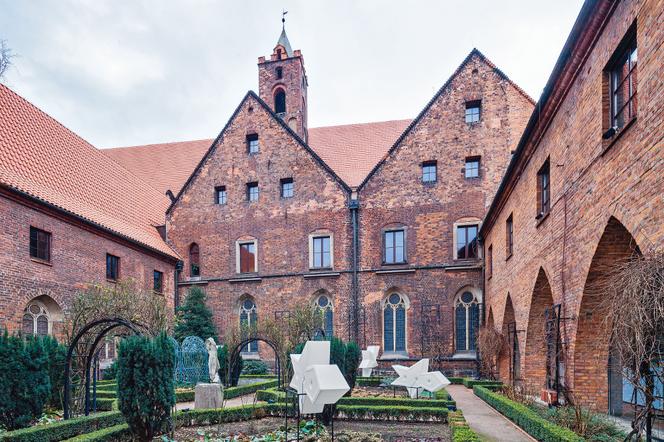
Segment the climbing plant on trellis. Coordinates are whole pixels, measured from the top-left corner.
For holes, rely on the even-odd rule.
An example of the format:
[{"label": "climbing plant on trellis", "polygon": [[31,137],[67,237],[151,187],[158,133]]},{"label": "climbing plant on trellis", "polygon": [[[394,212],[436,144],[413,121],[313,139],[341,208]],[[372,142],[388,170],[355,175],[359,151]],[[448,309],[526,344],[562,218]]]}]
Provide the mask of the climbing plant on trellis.
[{"label": "climbing plant on trellis", "polygon": [[180,346],[176,347],[176,353],[175,357],[176,365],[176,383],[180,385],[186,384],[189,385],[194,385],[199,382],[209,382],[208,363],[208,355],[204,342],[201,338],[194,336],[190,336],[185,338]]}]

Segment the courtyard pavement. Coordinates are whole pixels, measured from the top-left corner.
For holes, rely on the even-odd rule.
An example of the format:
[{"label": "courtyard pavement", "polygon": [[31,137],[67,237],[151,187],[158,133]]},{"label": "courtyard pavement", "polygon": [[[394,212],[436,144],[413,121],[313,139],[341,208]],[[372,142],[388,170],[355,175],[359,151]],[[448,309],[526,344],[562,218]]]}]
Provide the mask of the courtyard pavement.
[{"label": "courtyard pavement", "polygon": [[445,388],[456,402],[458,409],[462,410],[464,416],[469,426],[484,440],[488,441],[511,442],[530,442],[535,440],[508,419],[503,416],[481,399],[474,395],[473,391],[462,385],[450,385]]}]

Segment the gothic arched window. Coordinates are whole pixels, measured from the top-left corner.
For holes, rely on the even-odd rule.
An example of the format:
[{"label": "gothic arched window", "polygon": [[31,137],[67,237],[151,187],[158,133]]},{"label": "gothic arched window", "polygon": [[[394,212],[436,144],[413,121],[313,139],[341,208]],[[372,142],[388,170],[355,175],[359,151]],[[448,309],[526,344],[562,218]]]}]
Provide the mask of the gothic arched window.
[{"label": "gothic arched window", "polygon": [[25,335],[47,336],[50,332],[50,318],[49,313],[45,306],[40,302],[36,301],[33,301],[29,303],[24,312],[22,323],[22,330]]},{"label": "gothic arched window", "polygon": [[479,302],[476,296],[469,290],[464,290],[457,298],[455,305],[455,318],[456,352],[470,352],[476,350],[476,346],[477,332],[479,324]]},{"label": "gothic arched window", "polygon": [[330,339],[333,335],[333,320],[334,314],[333,309],[334,309],[332,301],[329,296],[325,294],[321,294],[314,299],[314,308],[321,314],[322,318],[323,325],[323,329],[325,333],[325,338]]},{"label": "gothic arched window", "polygon": [[406,312],[407,306],[403,297],[397,293],[392,293],[385,301],[383,309],[383,320],[384,352],[406,352]]},{"label": "gothic arched window", "polygon": [[[253,298],[247,297],[241,301],[239,312],[240,321],[240,325],[243,333],[249,334],[253,328],[257,325],[257,308]],[[258,341],[252,341],[242,348],[242,353],[254,353],[258,352]]]},{"label": "gothic arched window", "polygon": [[274,97],[275,113],[280,114],[286,113],[286,95],[284,90],[282,89],[278,89],[278,90],[274,95]]},{"label": "gothic arched window", "polygon": [[189,249],[190,271],[190,276],[195,277],[200,276],[200,256],[199,247],[196,243],[192,243]]}]

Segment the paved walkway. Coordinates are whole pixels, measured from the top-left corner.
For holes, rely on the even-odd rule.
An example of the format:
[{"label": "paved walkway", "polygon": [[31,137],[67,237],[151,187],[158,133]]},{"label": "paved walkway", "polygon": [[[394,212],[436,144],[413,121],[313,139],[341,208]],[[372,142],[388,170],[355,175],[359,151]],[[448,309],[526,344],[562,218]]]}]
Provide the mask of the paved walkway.
[{"label": "paved walkway", "polygon": [[[252,405],[254,402],[254,393],[247,395],[225,400],[224,407],[238,406],[243,405]],[[179,410],[190,409],[194,409],[194,402],[182,402],[176,404],[176,409]]]},{"label": "paved walkway", "polygon": [[484,440],[494,442],[530,442],[535,440],[513,423],[495,410],[481,399],[474,395],[473,391],[461,385],[450,385],[445,388],[456,402],[458,408],[462,411],[465,418],[470,427]]}]

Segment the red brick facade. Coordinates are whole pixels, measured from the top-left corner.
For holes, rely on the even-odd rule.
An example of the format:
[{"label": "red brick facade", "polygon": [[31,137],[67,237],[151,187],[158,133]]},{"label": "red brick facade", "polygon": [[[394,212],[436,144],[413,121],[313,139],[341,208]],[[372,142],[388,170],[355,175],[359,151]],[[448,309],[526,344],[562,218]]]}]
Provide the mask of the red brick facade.
[{"label": "red brick facade", "polygon": [[[492,248],[493,266],[485,281],[486,307],[497,328],[507,332],[507,322],[515,321],[519,345],[515,371],[510,371],[510,351],[505,353],[500,367],[502,379],[522,382],[536,390],[544,387],[546,379],[546,357],[544,333],[544,310],[554,304],[561,305],[563,354],[561,382],[571,389],[579,402],[604,410],[620,408],[620,378],[615,386],[609,389],[608,360],[608,337],[601,318],[592,313],[602,295],[592,290],[593,283],[617,260],[632,254],[661,249],[664,239],[664,151],[662,144],[664,105],[662,74],[664,30],[661,25],[664,14],[661,3],[654,1],[586,2],[542,99],[521,142],[483,227],[482,237],[485,249]],[[603,135],[609,127],[607,73],[611,58],[630,31],[635,25],[638,56],[636,86],[638,101],[636,118],[614,134]],[[537,173],[548,158],[550,166],[551,198],[549,213],[537,218]],[[514,217],[513,256],[506,256],[506,218]]]}]

